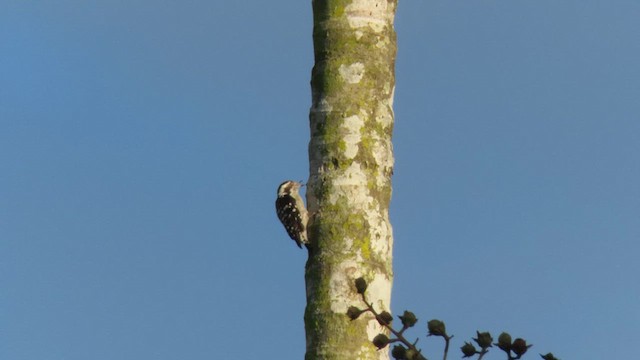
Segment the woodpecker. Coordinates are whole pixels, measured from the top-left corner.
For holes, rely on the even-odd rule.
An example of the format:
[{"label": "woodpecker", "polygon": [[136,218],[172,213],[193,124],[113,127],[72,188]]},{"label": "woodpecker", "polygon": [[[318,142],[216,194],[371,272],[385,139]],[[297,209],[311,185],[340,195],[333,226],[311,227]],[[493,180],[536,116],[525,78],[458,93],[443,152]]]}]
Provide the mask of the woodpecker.
[{"label": "woodpecker", "polygon": [[303,244],[308,244],[307,228],[308,218],[308,214],[301,196],[300,197],[299,190],[302,184],[295,181],[288,180],[284,182],[278,187],[277,198],[275,203],[277,215],[288,234],[296,243],[301,249]]}]

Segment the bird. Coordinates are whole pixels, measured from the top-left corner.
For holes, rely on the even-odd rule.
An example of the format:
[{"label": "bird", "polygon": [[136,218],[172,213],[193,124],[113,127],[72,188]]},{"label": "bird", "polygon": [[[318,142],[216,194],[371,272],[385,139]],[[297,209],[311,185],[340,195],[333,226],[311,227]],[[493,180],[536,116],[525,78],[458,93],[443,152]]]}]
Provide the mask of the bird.
[{"label": "bird", "polygon": [[277,215],[288,234],[291,239],[295,241],[298,247],[302,248],[302,244],[308,244],[307,226],[308,220],[308,213],[302,198],[299,193],[300,188],[304,185],[300,182],[288,180],[280,184],[277,191],[277,198],[275,203]]}]

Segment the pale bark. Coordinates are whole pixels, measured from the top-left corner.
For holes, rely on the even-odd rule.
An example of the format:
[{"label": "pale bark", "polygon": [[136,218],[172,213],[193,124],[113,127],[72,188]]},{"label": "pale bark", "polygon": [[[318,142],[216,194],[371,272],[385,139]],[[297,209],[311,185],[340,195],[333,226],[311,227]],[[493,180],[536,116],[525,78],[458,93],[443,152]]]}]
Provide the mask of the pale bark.
[{"label": "pale bark", "polygon": [[389,310],[392,280],[392,231],[388,215],[393,167],[392,149],[394,72],[396,41],[393,23],[397,0],[313,0],[315,65],[312,72],[312,105],[310,111],[311,140],[309,145],[310,173],[307,191],[308,208],[311,214],[309,259],[306,268],[307,307],[305,313],[307,344],[306,359],[388,359],[388,351],[377,351],[370,340],[383,330],[371,316],[364,316],[353,322],[345,315],[349,305],[362,306],[361,300],[355,291],[354,280],[362,276],[369,282],[367,297],[379,311]]}]

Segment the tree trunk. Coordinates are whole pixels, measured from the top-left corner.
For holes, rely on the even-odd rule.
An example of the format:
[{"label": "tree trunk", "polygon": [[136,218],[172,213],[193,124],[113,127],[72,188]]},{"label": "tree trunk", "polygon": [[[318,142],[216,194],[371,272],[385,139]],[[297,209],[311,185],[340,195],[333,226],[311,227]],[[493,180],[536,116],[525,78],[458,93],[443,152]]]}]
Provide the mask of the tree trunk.
[{"label": "tree trunk", "polygon": [[377,351],[370,340],[384,329],[369,314],[351,322],[345,313],[350,305],[364,307],[354,287],[354,279],[364,277],[369,284],[366,296],[378,311],[389,310],[392,280],[392,231],[388,215],[393,167],[392,149],[394,74],[396,39],[393,24],[397,0],[313,0],[314,26],[313,32],[315,63],[312,73],[312,105],[310,111],[311,140],[309,145],[310,175],[306,196],[311,217],[309,232],[311,242],[305,275],[307,296],[305,324],[307,346],[305,359],[388,359],[388,351]]}]

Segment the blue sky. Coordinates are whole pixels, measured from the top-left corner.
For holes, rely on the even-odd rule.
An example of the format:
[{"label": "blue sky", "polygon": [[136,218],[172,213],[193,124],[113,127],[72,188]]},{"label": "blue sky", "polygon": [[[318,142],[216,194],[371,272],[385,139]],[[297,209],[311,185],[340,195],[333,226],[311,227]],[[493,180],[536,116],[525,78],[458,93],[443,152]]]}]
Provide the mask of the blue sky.
[{"label": "blue sky", "polygon": [[[0,0],[0,358],[16,360],[277,358],[300,359],[304,352],[304,252],[295,247],[278,223],[273,208],[276,187],[282,180],[307,178],[309,83],[312,57],[310,1],[63,1],[35,2]],[[394,195],[390,212],[395,232],[393,310],[412,309],[421,320],[420,341],[427,356],[438,359],[441,343],[424,338],[426,319],[442,318],[455,336],[452,358],[458,358],[457,348],[479,330],[506,331],[531,341],[534,353],[552,351],[563,359],[633,358],[640,329],[640,216],[640,50],[637,1],[400,1],[396,22],[399,40],[397,67]]]}]

